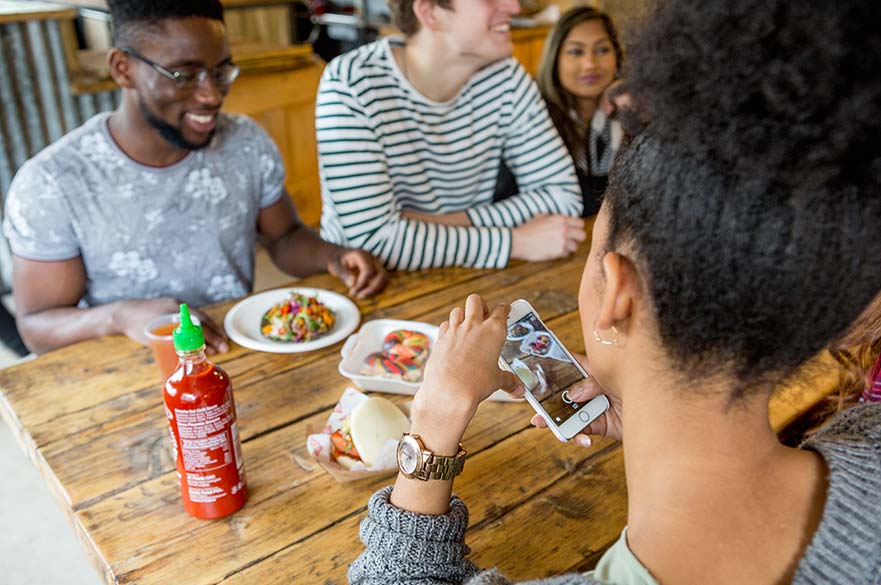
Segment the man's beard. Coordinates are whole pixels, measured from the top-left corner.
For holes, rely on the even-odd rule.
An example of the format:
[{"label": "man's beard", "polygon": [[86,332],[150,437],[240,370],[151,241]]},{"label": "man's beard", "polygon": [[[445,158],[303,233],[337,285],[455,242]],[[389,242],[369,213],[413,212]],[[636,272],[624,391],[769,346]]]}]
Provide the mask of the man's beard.
[{"label": "man's beard", "polygon": [[211,141],[216,130],[212,130],[207,139],[203,142],[199,144],[188,141],[180,130],[153,115],[141,96],[138,101],[141,112],[148,124],[157,131],[162,138],[176,147],[187,150],[198,150],[207,146]]}]

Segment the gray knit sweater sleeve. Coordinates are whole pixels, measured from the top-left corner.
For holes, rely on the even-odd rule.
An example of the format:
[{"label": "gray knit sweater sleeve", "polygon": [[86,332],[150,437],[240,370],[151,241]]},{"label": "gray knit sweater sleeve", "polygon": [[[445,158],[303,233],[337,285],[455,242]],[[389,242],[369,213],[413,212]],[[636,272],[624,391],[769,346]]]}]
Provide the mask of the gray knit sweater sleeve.
[{"label": "gray knit sweater sleeve", "polygon": [[[802,446],[820,452],[829,468],[829,485],[822,520],[797,569],[793,585],[830,585],[881,584],[881,404],[876,403],[853,408],[843,413]],[[450,513],[442,516],[420,515],[394,508],[389,501],[391,487],[375,493],[368,504],[368,514],[361,524],[360,536],[367,548],[349,569],[349,582],[358,585],[512,585],[510,581],[495,571],[481,572],[464,557],[471,551],[463,542],[468,519],[467,508],[459,498],[452,496]],[[599,585],[597,581],[577,573],[530,582],[534,585]]]},{"label": "gray knit sweater sleeve", "polygon": [[[422,515],[398,509],[389,502],[392,487],[386,487],[372,496],[368,505],[368,514],[361,523],[360,536],[367,548],[349,568],[348,577],[351,584],[358,585],[438,585],[444,584],[491,585],[510,585],[511,581],[494,571],[480,572],[474,564],[464,558],[471,550],[463,543],[468,521],[468,511],[464,503],[454,495],[451,500],[450,512],[441,516]],[[541,585],[591,585],[595,582],[575,574],[540,581]]]}]

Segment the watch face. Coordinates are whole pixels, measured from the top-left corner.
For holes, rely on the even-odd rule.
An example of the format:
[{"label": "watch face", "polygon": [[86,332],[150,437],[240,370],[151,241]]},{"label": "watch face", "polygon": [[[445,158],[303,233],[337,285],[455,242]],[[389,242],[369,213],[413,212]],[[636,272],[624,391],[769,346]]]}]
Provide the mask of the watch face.
[{"label": "watch face", "polygon": [[420,451],[417,442],[409,436],[404,436],[399,444],[398,453],[398,462],[400,470],[404,473],[409,475],[415,473],[417,468],[420,456]]}]

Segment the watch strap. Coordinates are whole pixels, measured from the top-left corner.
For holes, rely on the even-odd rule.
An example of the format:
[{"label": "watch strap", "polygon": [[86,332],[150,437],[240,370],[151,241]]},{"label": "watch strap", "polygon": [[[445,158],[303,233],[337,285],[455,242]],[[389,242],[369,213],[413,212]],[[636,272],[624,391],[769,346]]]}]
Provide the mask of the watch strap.
[{"label": "watch strap", "polygon": [[464,467],[465,457],[467,452],[461,444],[459,444],[459,450],[455,456],[441,456],[427,452],[422,452],[428,456],[423,459],[423,465],[418,474],[419,479],[428,480],[452,480],[461,473]]}]

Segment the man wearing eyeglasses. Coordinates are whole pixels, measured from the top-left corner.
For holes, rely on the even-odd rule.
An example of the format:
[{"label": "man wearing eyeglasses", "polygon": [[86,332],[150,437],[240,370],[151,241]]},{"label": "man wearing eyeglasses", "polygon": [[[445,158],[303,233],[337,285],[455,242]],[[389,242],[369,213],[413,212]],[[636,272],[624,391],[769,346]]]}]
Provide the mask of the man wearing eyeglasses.
[{"label": "man wearing eyeglasses", "polygon": [[[13,251],[13,288],[20,332],[31,351],[42,352],[92,337],[120,333],[145,344],[144,325],[156,315],[176,311],[179,300],[197,306],[248,294],[253,282],[255,243],[259,237],[280,269],[298,277],[327,270],[347,283],[350,295],[362,298],[379,292],[386,284],[386,271],[370,254],[323,242],[316,233],[302,225],[284,186],[284,163],[269,136],[252,119],[220,112],[223,99],[240,72],[231,57],[219,1],[139,0],[109,0],[116,47],[109,52],[110,73],[122,89],[122,102],[116,111],[99,114],[34,157],[20,169],[8,193],[4,229]],[[222,330],[202,315],[209,351],[223,351],[228,348]]]}]

